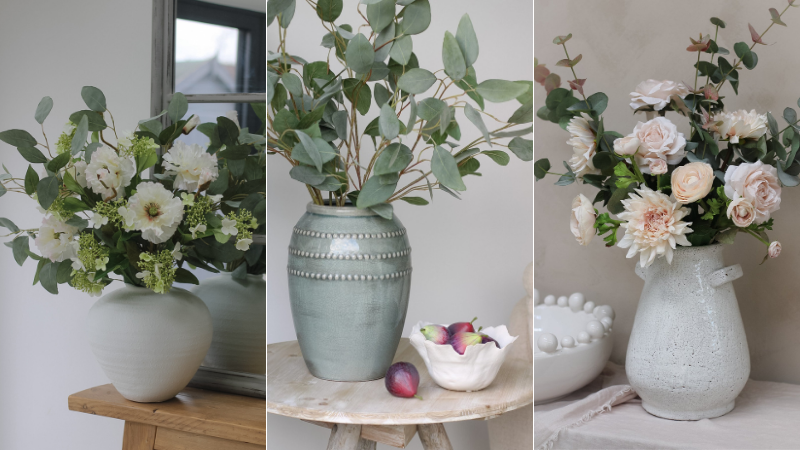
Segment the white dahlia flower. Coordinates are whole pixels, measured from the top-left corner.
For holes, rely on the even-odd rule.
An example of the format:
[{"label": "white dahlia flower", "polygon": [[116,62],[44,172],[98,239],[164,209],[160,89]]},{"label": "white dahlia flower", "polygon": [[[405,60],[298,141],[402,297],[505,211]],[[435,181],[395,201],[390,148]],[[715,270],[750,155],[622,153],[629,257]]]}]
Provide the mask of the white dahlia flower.
[{"label": "white dahlia flower", "polygon": [[592,159],[596,153],[595,135],[589,123],[590,117],[583,112],[582,115],[573,117],[567,126],[567,130],[571,135],[571,139],[566,142],[573,147],[574,154],[568,162],[569,166],[579,178],[586,174],[600,173],[593,165]]},{"label": "white dahlia flower", "polygon": [[38,235],[34,241],[37,248],[43,256],[53,262],[59,262],[68,259],[77,258],[77,253],[79,246],[78,241],[74,239],[79,230],[75,227],[71,226],[51,215],[44,218],[40,227]]},{"label": "white dahlia flower", "polygon": [[148,241],[158,244],[166,241],[173,235],[183,216],[183,205],[180,199],[176,197],[159,183],[149,182],[142,182],[137,187],[137,192],[129,199],[127,207],[120,207],[118,211],[125,221],[126,228],[142,231],[142,237]]},{"label": "white dahlia flower", "polygon": [[647,267],[655,260],[656,256],[665,256],[669,264],[672,260],[673,252],[677,244],[684,246],[691,246],[685,235],[692,231],[688,226],[692,222],[682,222],[682,218],[689,214],[690,209],[681,207],[680,203],[672,203],[668,196],[660,192],[647,188],[639,189],[627,199],[622,201],[625,211],[619,214],[619,218],[627,222],[619,226],[625,229],[625,235],[617,245],[622,248],[629,248],[626,258],[631,258],[640,253],[640,267]]},{"label": "white dahlia flower", "polygon": [[132,179],[135,174],[135,165],[132,159],[118,155],[114,150],[103,145],[92,154],[91,161],[87,166],[85,170],[85,178],[88,185],[95,193],[102,195],[104,201],[116,200],[124,197],[124,188],[130,185]]},{"label": "white dahlia flower", "polygon": [[218,174],[217,159],[214,155],[209,154],[204,148],[197,144],[187,144],[177,140],[174,145],[163,157],[164,167],[167,175],[176,175],[174,183],[174,188],[190,191],[196,190],[200,186],[213,181],[217,178]]},{"label": "white dahlia flower", "polygon": [[652,106],[654,110],[658,111],[666,107],[672,99],[684,98],[689,94],[689,90],[684,84],[666,80],[661,81],[652,79],[649,79],[638,84],[634,91],[630,93],[631,99],[630,107],[635,110],[647,106]]}]

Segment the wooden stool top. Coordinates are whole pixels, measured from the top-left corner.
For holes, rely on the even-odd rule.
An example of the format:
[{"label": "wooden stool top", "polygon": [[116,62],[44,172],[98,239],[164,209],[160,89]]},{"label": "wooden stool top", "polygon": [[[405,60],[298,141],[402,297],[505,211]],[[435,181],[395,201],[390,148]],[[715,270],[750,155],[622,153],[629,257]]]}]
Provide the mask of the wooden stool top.
[{"label": "wooden stool top", "polygon": [[324,380],[313,377],[306,367],[297,341],[285,342],[268,345],[267,402],[267,412],[305,420],[340,423],[387,425],[427,424],[458,421],[492,417],[533,403],[533,368],[530,362],[507,358],[493,383],[485,389],[472,393],[449,391],[438,386],[431,378],[424,363],[407,338],[402,338],[393,362],[403,361],[413,363],[420,373],[420,384],[418,392],[425,400],[393,397],[386,389],[384,379],[365,382],[337,382]]}]

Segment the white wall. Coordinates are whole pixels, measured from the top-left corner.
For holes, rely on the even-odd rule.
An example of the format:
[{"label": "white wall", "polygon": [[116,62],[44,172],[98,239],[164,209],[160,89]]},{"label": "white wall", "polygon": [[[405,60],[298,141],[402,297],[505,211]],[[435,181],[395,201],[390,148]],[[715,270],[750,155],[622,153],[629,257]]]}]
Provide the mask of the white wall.
[{"label": "white wall", "polygon": [[[80,96],[81,86],[93,85],[103,90],[119,127],[132,129],[138,120],[149,115],[150,85],[151,1],[122,0],[1,0],[0,9],[0,129],[24,128],[41,140],[39,128],[33,117],[38,101],[47,94],[54,99],[54,107],[44,126],[51,145],[56,140],[70,113],[85,108]],[[86,315],[94,300],[68,287],[62,287],[59,296],[52,296],[39,286],[31,286],[36,264],[29,259],[22,268],[16,265],[8,248],[0,248],[0,445],[3,450],[88,450],[121,448],[123,425],[121,421],[68,411],[67,398],[71,393],[109,382],[92,355],[85,334]],[[0,216],[12,219],[22,228],[37,227],[41,219],[34,202],[23,195],[9,193],[0,199]],[[13,147],[0,142],[0,160],[15,176],[24,176],[27,164]]]},{"label": "white wall", "polygon": [[[523,294],[522,271],[532,259],[532,164],[520,161],[514,155],[509,166],[501,167],[489,161],[482,161],[481,177],[466,177],[467,189],[460,201],[436,190],[433,203],[423,207],[396,202],[395,211],[406,227],[413,252],[414,275],[404,337],[416,321],[451,322],[478,317],[481,325],[507,324],[513,306]],[[439,0],[431,2],[433,22],[429,29],[414,39],[414,50],[423,68],[441,69],[441,44],[445,30],[455,31],[462,14],[469,13],[480,41],[480,54],[475,65],[479,81],[491,78],[516,80],[532,78],[532,53],[531,30],[532,2],[525,0],[490,2],[479,0]],[[296,339],[290,311],[286,270],[288,245],[292,228],[303,213],[310,198],[303,186],[289,177],[287,163],[281,159],[269,159],[268,164],[268,344]],[[324,447],[330,431],[292,419],[268,415],[268,444],[270,448],[307,450]],[[288,32],[287,50],[310,61],[326,60],[327,50],[319,45],[324,32],[314,11],[305,2],[298,2],[297,11]],[[485,422],[475,421],[446,425],[454,448],[461,450],[485,450],[489,448]],[[355,11],[356,0],[345,0],[345,9],[337,24],[361,25],[363,21]],[[513,102],[505,104],[487,104],[487,110],[502,118],[508,118],[520,104]],[[462,115],[458,113],[463,144],[480,136]],[[279,46],[274,22],[268,29],[268,48],[274,50]],[[375,104],[363,124],[376,116]],[[421,449],[416,438],[408,448]]]}]

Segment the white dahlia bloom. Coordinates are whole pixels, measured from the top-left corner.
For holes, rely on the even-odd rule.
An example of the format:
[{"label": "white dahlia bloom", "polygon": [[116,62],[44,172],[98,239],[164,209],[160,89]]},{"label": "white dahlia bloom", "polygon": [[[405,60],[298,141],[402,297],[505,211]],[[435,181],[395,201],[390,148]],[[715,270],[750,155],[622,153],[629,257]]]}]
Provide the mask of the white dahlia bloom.
[{"label": "white dahlia bloom", "polygon": [[634,257],[639,252],[641,267],[647,267],[655,260],[656,256],[666,256],[667,262],[671,263],[674,250],[677,244],[684,246],[691,246],[685,235],[693,231],[688,226],[692,222],[684,222],[680,220],[691,212],[688,208],[683,208],[681,204],[671,202],[668,196],[660,192],[647,188],[639,189],[627,199],[622,201],[625,211],[619,214],[619,218],[627,222],[619,226],[625,229],[625,236],[617,245],[622,248],[629,248],[626,258]]},{"label": "white dahlia bloom", "polygon": [[125,221],[126,228],[142,231],[142,237],[148,241],[158,244],[166,241],[173,235],[183,216],[183,205],[180,199],[176,197],[159,183],[149,182],[142,182],[137,187],[137,192],[129,199],[127,207],[120,207],[118,211]]},{"label": "white dahlia bloom", "polygon": [[176,175],[174,183],[174,188],[190,191],[196,190],[200,186],[213,181],[217,178],[218,174],[217,159],[214,155],[209,154],[204,148],[197,144],[187,144],[177,140],[174,145],[163,157],[164,167],[167,175]]},{"label": "white dahlia bloom", "polygon": [[102,195],[104,201],[116,200],[124,197],[124,188],[130,185],[132,179],[135,174],[135,165],[132,159],[118,155],[114,150],[103,145],[92,154],[91,162],[87,166],[85,170],[85,178],[88,185],[95,193]]},{"label": "white dahlia bloom", "polygon": [[766,114],[758,114],[754,109],[749,112],[745,110],[739,110],[731,113],[719,113],[714,116],[711,122],[710,130],[714,131],[719,134],[722,139],[728,139],[732,143],[738,143],[739,140],[748,138],[757,139],[767,133],[767,118]]},{"label": "white dahlia bloom", "polygon": [[635,110],[647,106],[652,106],[654,110],[658,111],[666,107],[672,99],[684,98],[689,94],[689,90],[684,84],[666,80],[661,81],[652,79],[649,79],[638,84],[634,91],[630,93],[631,99],[630,107]]},{"label": "white dahlia bloom", "polygon": [[573,147],[574,154],[568,162],[569,166],[579,178],[586,174],[600,173],[593,165],[592,159],[596,153],[595,135],[589,123],[590,117],[583,112],[582,115],[573,117],[567,127],[567,131],[571,132],[571,138],[566,142]]},{"label": "white dahlia bloom", "polygon": [[77,258],[77,253],[79,246],[78,241],[74,239],[79,230],[75,227],[71,226],[51,215],[44,218],[40,227],[38,235],[34,241],[37,248],[43,256],[53,262],[58,262],[70,259]]}]

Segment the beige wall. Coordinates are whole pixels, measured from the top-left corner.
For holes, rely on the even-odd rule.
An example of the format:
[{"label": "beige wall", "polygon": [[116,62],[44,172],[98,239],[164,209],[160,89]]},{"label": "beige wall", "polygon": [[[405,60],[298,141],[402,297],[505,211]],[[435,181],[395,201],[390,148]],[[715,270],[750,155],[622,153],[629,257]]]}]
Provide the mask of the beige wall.
[{"label": "beige wall", "polygon": [[[750,41],[747,25],[748,21],[760,32],[770,24],[769,7],[784,9],[786,1],[695,1],[685,0],[664,2],[614,1],[536,0],[535,5],[535,56],[553,70],[556,61],[564,58],[562,48],[551,43],[554,36],[574,33],[567,47],[572,57],[582,53],[584,59],[576,68],[579,78],[587,78],[586,93],[604,91],[611,101],[604,115],[607,128],[627,135],[642,117],[633,115],[629,105],[629,93],[642,79],[655,78],[694,83],[693,66],[697,55],[684,50],[690,44],[689,37],[715,32],[708,19],[715,15],[728,23],[718,39],[720,45],[732,51],[734,42]],[[751,354],[751,377],[755,379],[800,383],[800,237],[797,231],[800,217],[800,188],[785,188],[780,210],[775,215],[776,227],[769,237],[782,241],[784,253],[777,259],[758,266],[765,253],[764,245],[741,233],[734,244],[725,250],[727,264],[741,263],[746,275],[735,283]],[[596,190],[588,185],[554,186],[555,178],[548,178],[535,184],[535,286],[544,294],[568,294],[575,291],[583,291],[588,300],[612,305],[616,311],[614,361],[624,362],[626,347],[643,282],[633,274],[635,259],[625,259],[625,251],[619,248],[607,249],[598,237],[587,247],[578,246],[568,229],[571,199],[579,193],[594,197]],[[778,119],[787,105],[796,109],[800,93],[800,9],[791,8],[783,18],[789,27],[773,26],[763,40],[769,45],[756,47],[760,62],[753,71],[744,70],[740,75],[740,95],[736,97],[729,87],[723,88],[727,108],[771,111]],[[571,156],[567,133],[554,124],[535,119],[535,159],[549,157],[554,168],[563,169],[561,161]],[[536,89],[535,104],[537,108],[544,104],[544,89]],[[688,132],[686,122],[668,114],[684,133]],[[554,69],[564,79],[569,71],[559,67]]]}]

